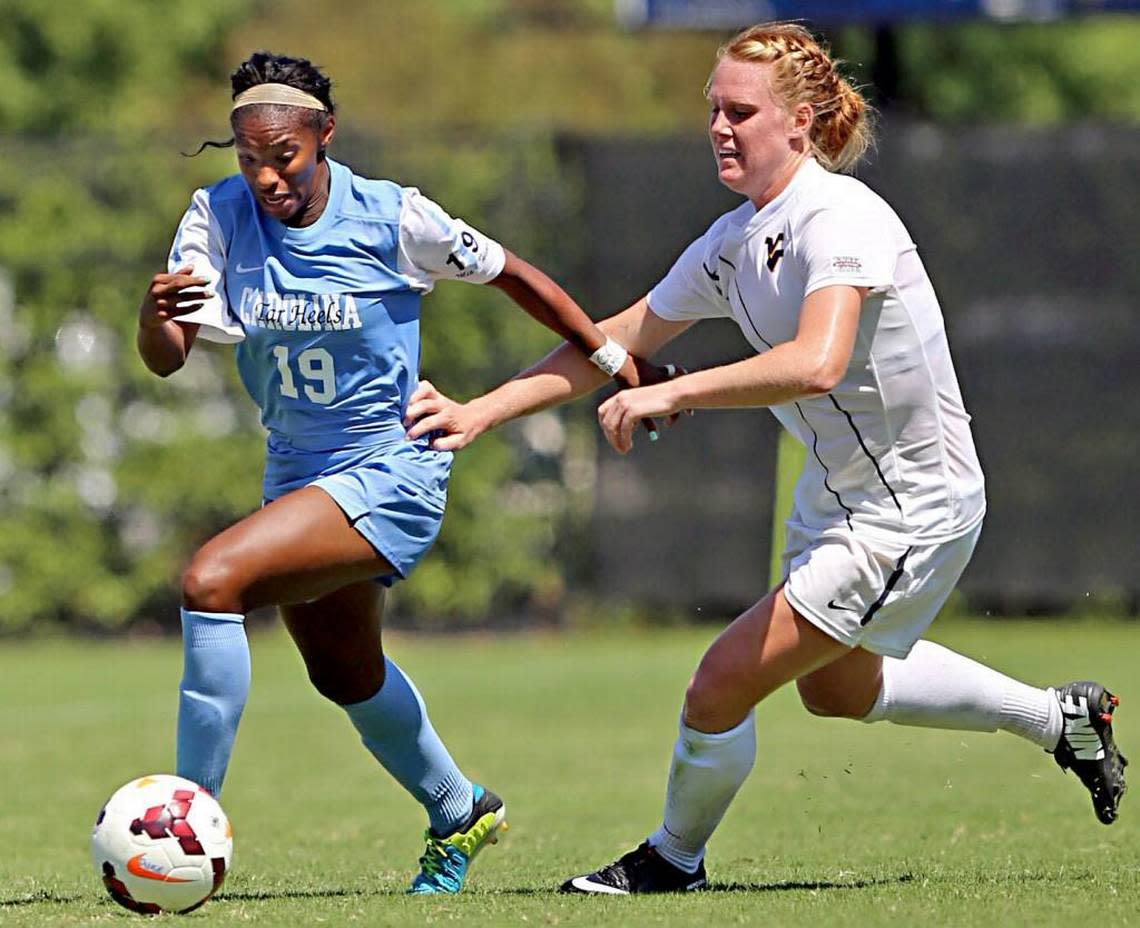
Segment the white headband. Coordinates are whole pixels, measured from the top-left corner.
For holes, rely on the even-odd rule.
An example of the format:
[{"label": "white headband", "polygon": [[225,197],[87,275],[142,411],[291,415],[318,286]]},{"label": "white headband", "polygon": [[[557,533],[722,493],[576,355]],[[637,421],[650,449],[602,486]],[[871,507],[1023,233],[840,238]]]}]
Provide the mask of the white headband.
[{"label": "white headband", "polygon": [[262,83],[249,88],[238,95],[234,100],[231,112],[248,105],[259,104],[271,104],[292,106],[315,110],[326,111],[326,106],[318,99],[310,94],[289,85],[278,83]]}]

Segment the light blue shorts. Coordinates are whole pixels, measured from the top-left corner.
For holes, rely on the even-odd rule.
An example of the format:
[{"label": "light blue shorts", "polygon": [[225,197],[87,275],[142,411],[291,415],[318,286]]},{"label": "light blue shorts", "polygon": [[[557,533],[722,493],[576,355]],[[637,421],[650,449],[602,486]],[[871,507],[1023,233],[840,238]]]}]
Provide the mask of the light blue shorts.
[{"label": "light blue shorts", "polygon": [[262,494],[267,502],[306,486],[317,486],[330,495],[359,533],[394,567],[394,573],[376,578],[387,586],[406,577],[431,547],[439,533],[445,509],[448,480],[453,454],[430,449],[425,441],[404,441],[378,446],[327,452],[269,452]]}]

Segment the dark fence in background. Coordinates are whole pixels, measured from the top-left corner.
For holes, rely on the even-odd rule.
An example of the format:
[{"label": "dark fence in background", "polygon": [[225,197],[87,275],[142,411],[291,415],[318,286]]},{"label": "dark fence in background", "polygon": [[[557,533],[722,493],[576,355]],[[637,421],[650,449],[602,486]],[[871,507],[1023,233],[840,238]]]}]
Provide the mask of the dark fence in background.
[{"label": "dark fence in background", "polygon": [[[1109,602],[1137,609],[1135,461],[1140,460],[1140,222],[1140,129],[1082,126],[1047,132],[887,124],[863,178],[892,203],[913,233],[940,294],[961,381],[988,479],[989,513],[981,543],[961,586],[971,607],[1009,613]],[[28,614],[86,627],[120,628],[141,618],[175,616],[181,550],[257,503],[257,442],[251,409],[233,386],[228,356],[205,353],[170,385],[142,377],[130,336],[138,284],[158,266],[185,193],[162,200],[120,156],[88,157],[102,148],[95,138],[67,144],[9,143],[19,185],[39,191],[8,226],[34,241],[51,206],[78,230],[52,243],[50,268],[88,268],[66,291],[67,304],[27,303],[20,286],[44,259],[9,246],[12,277],[0,273],[0,511],[7,544],[0,551],[0,629],[23,629]],[[457,468],[451,515],[421,586],[469,601],[476,580],[484,598],[476,608],[422,605],[404,587],[395,602],[413,603],[403,622],[441,625],[553,621],[580,596],[724,618],[766,589],[771,549],[778,426],[766,411],[704,412],[621,458],[602,444],[586,401],[503,433],[514,462],[469,457]],[[395,142],[344,135],[336,154],[365,173],[414,182],[551,272],[599,316],[639,298],[662,276],[685,245],[738,198],[719,186],[704,139],[490,138]],[[458,286],[431,297],[424,341],[461,393],[508,378],[547,342],[509,341],[509,334],[538,332],[526,319],[467,311],[486,294]],[[746,356],[750,349],[731,322],[698,324],[664,352],[665,359],[701,367]],[[216,491],[186,495],[182,468],[195,451],[215,460]],[[46,570],[61,543],[71,552],[63,575]],[[99,237],[113,219],[124,234]],[[15,202],[11,183],[0,208]]]},{"label": "dark fence in background", "polygon": [[[593,534],[598,588],[610,594],[651,603],[724,612],[756,599],[768,581],[778,425],[772,416],[754,411],[725,411],[686,418],[654,445],[638,435],[632,454],[621,458],[603,446],[599,452],[598,493]],[[668,269],[678,254],[718,215],[740,201],[717,181],[707,146],[699,140],[582,140],[566,140],[561,157],[583,189],[581,228],[590,245],[577,274],[587,304],[607,314],[639,299]],[[751,350],[731,320],[702,322],[671,344],[661,356],[693,368],[745,358]]]},{"label": "dark fence in background", "polygon": [[[1047,132],[1010,129],[944,129],[921,125],[887,125],[872,160],[859,175],[893,205],[909,227],[940,295],[959,375],[987,476],[989,511],[981,543],[961,586],[973,607],[1008,611],[1063,608],[1088,598],[1136,607],[1140,594],[1135,527],[1140,517],[1133,476],[1140,449],[1140,229],[1134,206],[1140,201],[1140,131],[1085,125]],[[694,607],[703,602],[744,604],[765,589],[771,524],[776,425],[764,412],[699,414],[652,449],[645,443],[626,461],[600,452],[596,538],[599,587],[608,594]],[[717,184],[706,142],[697,139],[566,140],[562,146],[563,162],[584,191],[581,230],[588,243],[577,275],[580,294],[604,311],[620,308],[645,293],[710,220],[737,201]],[[743,356],[747,350],[733,324],[701,323],[668,349],[668,358],[698,366]]]}]

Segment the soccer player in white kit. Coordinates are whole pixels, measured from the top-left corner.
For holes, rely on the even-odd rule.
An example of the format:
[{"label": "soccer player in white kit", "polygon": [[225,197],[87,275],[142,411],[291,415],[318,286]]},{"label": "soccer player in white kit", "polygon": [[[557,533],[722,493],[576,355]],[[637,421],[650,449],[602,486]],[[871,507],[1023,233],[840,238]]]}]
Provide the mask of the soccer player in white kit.
[{"label": "soccer player in white kit", "polygon": [[[869,142],[866,105],[807,30],[797,24],[771,23],[748,28],[722,47],[706,90],[711,109],[709,132],[721,182],[748,198],[692,243],[648,296],[600,325],[610,338],[644,358],[702,318],[730,317],[738,324],[756,356],[615,394],[598,408],[600,424],[614,449],[627,453],[638,421],[691,409],[766,406],[808,450],[787,527],[783,582],[730,624],[704,655],[688,689],[670,773],[662,825],[641,845],[609,866],[565,882],[563,891],[616,894],[693,890],[705,887],[704,847],[755,762],[754,705],[794,679],[806,709],[817,715],[961,730],[1008,730],[1051,752],[1062,768],[1073,768],[1090,792],[1098,819],[1111,824],[1124,789],[1123,765],[1109,726],[1117,699],[1100,684],[1085,680],[1046,690],[1025,684],[921,638],[957,582],[975,547],[985,511],[984,483],[946,339],[941,310],[914,243],[890,206],[857,179],[835,173],[855,163]],[[413,436],[435,428],[449,433],[436,447],[457,448],[498,423],[586,391],[600,380],[565,347],[506,385],[463,406],[422,385],[409,406]]]}]

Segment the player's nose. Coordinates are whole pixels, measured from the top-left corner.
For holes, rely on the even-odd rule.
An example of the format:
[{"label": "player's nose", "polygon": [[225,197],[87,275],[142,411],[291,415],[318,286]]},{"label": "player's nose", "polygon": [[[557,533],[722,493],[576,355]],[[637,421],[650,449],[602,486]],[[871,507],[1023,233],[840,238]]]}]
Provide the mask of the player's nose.
[{"label": "player's nose", "polygon": [[255,176],[255,180],[258,187],[264,192],[270,193],[277,188],[278,184],[279,176],[276,171],[271,166],[263,165],[257,169]]}]

